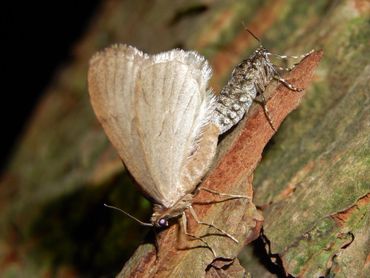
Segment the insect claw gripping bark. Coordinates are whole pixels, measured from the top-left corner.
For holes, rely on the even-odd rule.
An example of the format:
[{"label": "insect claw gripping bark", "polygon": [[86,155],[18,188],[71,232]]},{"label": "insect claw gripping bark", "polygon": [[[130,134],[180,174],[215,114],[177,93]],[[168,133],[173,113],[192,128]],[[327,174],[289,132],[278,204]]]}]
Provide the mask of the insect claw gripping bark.
[{"label": "insect claw gripping bark", "polygon": [[[241,120],[246,112],[250,109],[253,101],[257,101],[255,97],[260,96],[262,100],[261,103],[268,121],[275,132],[276,130],[266,105],[266,101],[263,95],[268,85],[272,80],[276,79],[291,90],[299,92],[303,90],[296,87],[280,76],[278,70],[291,70],[296,66],[285,68],[274,65],[268,57],[272,55],[284,59],[290,58],[299,59],[303,59],[313,52],[312,51],[299,56],[290,56],[273,54],[268,51],[261,44],[254,52],[254,53],[235,67],[228,82],[221,92],[218,99],[214,113],[212,117],[213,122],[219,127],[221,134],[227,131]],[[261,41],[251,31],[247,30],[256,40]]]}]

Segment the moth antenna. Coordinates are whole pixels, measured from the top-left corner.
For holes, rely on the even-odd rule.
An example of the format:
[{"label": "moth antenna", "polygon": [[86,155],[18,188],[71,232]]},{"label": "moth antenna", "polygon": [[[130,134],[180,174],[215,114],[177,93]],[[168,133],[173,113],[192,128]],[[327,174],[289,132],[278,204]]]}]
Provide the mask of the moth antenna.
[{"label": "moth antenna", "polygon": [[262,41],[250,30],[246,28],[245,30],[251,35],[262,45]]},{"label": "moth antenna", "polygon": [[130,218],[134,220],[140,224],[144,226],[148,226],[152,227],[154,225],[151,223],[147,223],[142,221],[138,219],[132,215],[128,213],[117,207],[111,206],[104,203],[104,205],[105,207],[117,210],[124,214]]},{"label": "moth antenna", "polygon": [[262,42],[259,37],[258,37],[249,29],[248,28],[245,23],[246,22],[242,21],[242,24],[245,30],[251,35],[262,45]]}]

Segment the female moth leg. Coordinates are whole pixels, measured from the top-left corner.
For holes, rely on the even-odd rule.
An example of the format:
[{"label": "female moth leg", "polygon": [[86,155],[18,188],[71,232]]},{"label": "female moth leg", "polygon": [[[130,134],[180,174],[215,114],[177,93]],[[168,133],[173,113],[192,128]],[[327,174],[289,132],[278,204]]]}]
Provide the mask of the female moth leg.
[{"label": "female moth leg", "polygon": [[266,117],[271,127],[275,132],[277,131],[274,125],[272,120],[271,115],[267,107],[267,103],[263,93],[262,93],[258,91],[258,96],[262,99],[260,100],[259,100],[255,98],[254,101],[260,104],[262,107],[264,111]]},{"label": "female moth leg", "polygon": [[286,60],[290,58],[295,59],[299,59],[301,60],[297,63],[296,63],[289,67],[281,67],[275,66],[277,69],[285,71],[290,71],[295,68],[295,66],[299,64],[299,62],[314,52],[314,49],[313,49],[308,52],[304,54],[300,55],[281,55],[268,52],[267,54],[270,55],[277,57],[281,59]]},{"label": "female moth leg", "polygon": [[290,58],[295,59],[299,59],[301,60],[308,56],[314,52],[314,49],[313,49],[308,52],[304,54],[300,55],[281,55],[273,53],[267,52],[268,55],[272,55],[281,59],[288,59]]},{"label": "female moth leg", "polygon": [[187,218],[185,212],[183,212],[181,217],[183,229],[185,234],[186,235],[194,239],[199,240],[205,244],[204,247],[209,249],[212,253],[215,258],[217,257],[216,253],[215,252],[209,245],[206,241],[201,238],[196,236],[189,233],[188,234],[187,227]]},{"label": "female moth leg", "polygon": [[282,83],[283,84],[291,90],[293,91],[300,92],[304,90],[302,88],[298,88],[291,84],[289,82],[278,75],[275,75],[274,78],[275,79]]},{"label": "female moth leg", "polygon": [[285,67],[275,66],[275,68],[279,69],[277,70],[286,71],[290,71],[294,69],[299,63],[297,63],[293,64],[293,65],[289,67]]},{"label": "female moth leg", "polygon": [[190,212],[194,218],[197,223],[203,225],[214,228],[222,234],[228,237],[234,241],[234,242],[239,243],[239,241],[234,237],[225,231],[220,228],[219,228],[214,225],[210,223],[205,223],[207,222],[200,221],[197,215],[192,206],[189,207]]},{"label": "female moth leg", "polygon": [[[261,100],[259,100],[256,98],[255,97],[254,101],[261,104],[263,108],[265,114],[272,129],[276,132],[277,130],[274,125],[269,111],[266,104],[267,104],[266,100],[262,91],[258,89],[257,93]],[[283,84],[291,90],[296,92],[300,92],[304,90],[296,87],[283,78],[276,72],[276,74],[273,78],[277,80]]]}]

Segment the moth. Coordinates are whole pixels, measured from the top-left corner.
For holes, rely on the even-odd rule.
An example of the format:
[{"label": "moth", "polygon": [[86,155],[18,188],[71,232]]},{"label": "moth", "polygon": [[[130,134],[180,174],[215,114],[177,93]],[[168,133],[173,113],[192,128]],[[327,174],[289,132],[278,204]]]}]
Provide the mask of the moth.
[{"label": "moth", "polygon": [[[91,102],[94,112],[120,157],[147,197],[154,202],[154,210],[149,224],[145,223],[123,212],[144,225],[164,228],[168,226],[171,219],[181,218],[185,234],[199,240],[216,255],[212,248],[201,238],[187,232],[187,209],[198,223],[211,227],[236,242],[236,238],[212,224],[200,221],[192,206],[193,195],[200,189],[232,199],[239,198],[247,198],[246,196],[221,193],[202,187],[197,186],[208,170],[216,152],[218,136],[228,130],[240,120],[258,94],[263,94],[264,89],[275,75],[274,65],[268,60],[268,52],[261,47],[248,59],[244,61],[235,68],[229,81],[218,97],[208,87],[208,82],[211,77],[211,69],[206,59],[194,51],[185,51],[177,49],[155,55],[148,55],[131,46],[125,45],[114,45],[94,55],[90,61],[88,76],[88,84]],[[290,83],[281,80],[285,85]]]},{"label": "moth", "polygon": [[280,67],[273,64],[270,59],[272,55],[282,59],[292,58],[302,60],[313,52],[313,50],[302,55],[296,56],[277,55],[270,52],[263,46],[259,38],[254,35],[250,30],[246,29],[260,44],[254,53],[237,65],[234,69],[228,82],[222,90],[218,98],[213,118],[213,120],[218,126],[223,134],[240,121],[251,106],[258,96],[271,127],[276,131],[268,111],[264,94],[267,86],[273,79],[277,80],[286,86],[291,90],[298,92],[303,90],[291,84],[280,75],[280,71],[289,71],[293,69],[296,64],[288,68]]}]

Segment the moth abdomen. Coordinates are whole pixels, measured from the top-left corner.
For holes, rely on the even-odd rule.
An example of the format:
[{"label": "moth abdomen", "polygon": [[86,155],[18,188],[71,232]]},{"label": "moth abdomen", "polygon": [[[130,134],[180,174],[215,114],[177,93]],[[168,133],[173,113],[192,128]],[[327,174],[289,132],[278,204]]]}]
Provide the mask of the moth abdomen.
[{"label": "moth abdomen", "polygon": [[235,88],[231,86],[225,86],[220,95],[219,100],[216,106],[215,113],[215,122],[219,127],[222,134],[242,119],[245,113],[248,109],[252,103],[252,102],[255,97],[255,91],[252,87],[240,88]]}]

